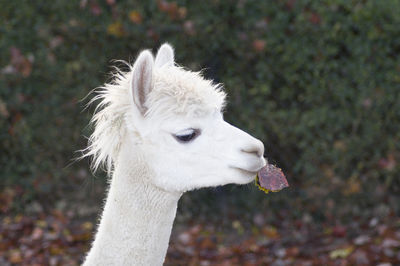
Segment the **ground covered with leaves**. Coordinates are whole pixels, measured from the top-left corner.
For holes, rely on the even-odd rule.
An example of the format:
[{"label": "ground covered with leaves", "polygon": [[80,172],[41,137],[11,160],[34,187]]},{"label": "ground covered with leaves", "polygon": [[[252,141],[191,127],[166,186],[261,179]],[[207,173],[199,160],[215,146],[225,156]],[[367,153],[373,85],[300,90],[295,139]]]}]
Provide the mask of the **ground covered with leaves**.
[{"label": "ground covered with leaves", "polygon": [[[392,213],[385,217],[364,219],[353,217],[346,223],[333,222],[317,223],[306,215],[299,219],[295,219],[289,216],[283,217],[272,223],[268,222],[264,214],[260,212],[253,216],[251,222],[235,218],[227,226],[213,222],[199,222],[194,216],[191,221],[184,223],[177,221],[173,231],[165,265],[329,265],[400,265],[400,218]],[[0,220],[0,265],[80,265],[84,254],[88,251],[95,227],[95,218],[82,218],[71,210],[62,211],[55,209],[43,211],[38,208],[34,214],[11,214],[5,209],[7,196],[1,195],[2,206]]]}]

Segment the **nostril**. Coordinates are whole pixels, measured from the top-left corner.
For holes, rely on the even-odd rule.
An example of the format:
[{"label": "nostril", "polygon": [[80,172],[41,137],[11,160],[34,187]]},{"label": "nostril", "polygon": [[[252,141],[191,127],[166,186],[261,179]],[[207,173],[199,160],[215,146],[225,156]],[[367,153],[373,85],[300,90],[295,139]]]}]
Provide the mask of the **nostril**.
[{"label": "nostril", "polygon": [[242,150],[243,152],[251,154],[255,154],[257,157],[261,157],[262,155],[261,151],[259,150]]},{"label": "nostril", "polygon": [[243,152],[247,153],[254,154],[258,157],[262,157],[264,152],[264,148],[262,143],[260,141],[260,145],[259,143],[251,145],[240,150]]}]

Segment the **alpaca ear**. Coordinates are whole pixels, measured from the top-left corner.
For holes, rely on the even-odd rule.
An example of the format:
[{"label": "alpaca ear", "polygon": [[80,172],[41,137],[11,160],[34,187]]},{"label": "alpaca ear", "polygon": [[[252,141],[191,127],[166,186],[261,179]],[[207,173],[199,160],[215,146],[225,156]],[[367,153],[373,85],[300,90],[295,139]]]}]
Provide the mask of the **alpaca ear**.
[{"label": "alpaca ear", "polygon": [[148,50],[144,50],[146,51],[141,52],[134,64],[132,73],[131,88],[130,93],[134,103],[142,114],[143,116],[147,110],[145,103],[148,94],[151,90],[153,85],[153,70],[154,60],[152,54]]},{"label": "alpaca ear", "polygon": [[161,67],[165,65],[169,66],[173,66],[174,64],[174,52],[172,46],[167,43],[164,43],[159,49],[156,56],[155,63],[156,67]]}]

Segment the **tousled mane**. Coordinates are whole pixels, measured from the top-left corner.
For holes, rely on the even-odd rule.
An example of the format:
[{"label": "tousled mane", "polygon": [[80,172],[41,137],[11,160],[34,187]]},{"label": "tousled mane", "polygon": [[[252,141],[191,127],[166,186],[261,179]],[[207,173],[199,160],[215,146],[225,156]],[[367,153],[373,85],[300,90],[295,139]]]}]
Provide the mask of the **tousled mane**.
[{"label": "tousled mane", "polygon": [[[92,157],[91,167],[93,172],[100,168],[105,169],[109,175],[113,167],[113,161],[119,150],[122,139],[126,133],[127,129],[124,120],[124,115],[128,112],[131,103],[128,96],[128,90],[130,82],[130,72],[123,72],[119,67],[114,67],[115,70],[112,74],[112,80],[104,85],[92,91],[97,94],[89,101],[88,106],[98,102],[91,120],[90,124],[94,129],[88,140],[88,146],[84,149],[81,158],[88,157]],[[133,67],[126,63],[131,69]]]}]

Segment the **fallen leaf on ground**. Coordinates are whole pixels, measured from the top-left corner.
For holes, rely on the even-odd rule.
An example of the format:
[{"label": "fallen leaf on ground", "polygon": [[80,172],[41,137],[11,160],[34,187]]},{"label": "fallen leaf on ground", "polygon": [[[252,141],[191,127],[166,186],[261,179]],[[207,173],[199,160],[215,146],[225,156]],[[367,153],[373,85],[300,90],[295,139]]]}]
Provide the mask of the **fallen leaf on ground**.
[{"label": "fallen leaf on ground", "polygon": [[346,258],[353,252],[354,248],[355,247],[351,246],[346,248],[341,249],[337,249],[330,252],[329,255],[330,258],[333,259],[343,258],[344,259]]}]

